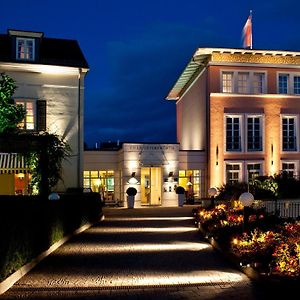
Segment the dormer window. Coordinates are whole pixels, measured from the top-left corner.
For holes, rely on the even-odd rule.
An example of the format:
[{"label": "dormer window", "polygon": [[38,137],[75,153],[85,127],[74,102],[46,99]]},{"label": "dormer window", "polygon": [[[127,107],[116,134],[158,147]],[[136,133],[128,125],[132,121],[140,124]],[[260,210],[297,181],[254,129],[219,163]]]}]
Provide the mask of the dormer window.
[{"label": "dormer window", "polygon": [[39,54],[40,44],[43,37],[43,32],[22,31],[9,29],[8,34],[11,39],[11,43],[12,47],[11,50],[12,59],[14,60],[26,62],[33,62],[39,60]]},{"label": "dormer window", "polygon": [[31,38],[16,37],[16,59],[19,60],[34,61],[35,59],[35,39]]}]

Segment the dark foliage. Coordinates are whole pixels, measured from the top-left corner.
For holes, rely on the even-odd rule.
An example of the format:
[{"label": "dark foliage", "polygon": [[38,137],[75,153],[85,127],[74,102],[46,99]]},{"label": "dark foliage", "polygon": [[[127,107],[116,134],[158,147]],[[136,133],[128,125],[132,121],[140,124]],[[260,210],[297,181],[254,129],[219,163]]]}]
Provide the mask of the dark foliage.
[{"label": "dark foliage", "polygon": [[0,256],[0,282],[6,278],[21,267],[46,250],[53,244],[65,236],[70,234],[83,225],[89,222],[96,222],[101,214],[101,202],[98,193],[88,193],[90,194],[72,195],[60,195],[60,200],[56,201],[48,201],[38,196],[0,196],[0,235],[1,239]]}]

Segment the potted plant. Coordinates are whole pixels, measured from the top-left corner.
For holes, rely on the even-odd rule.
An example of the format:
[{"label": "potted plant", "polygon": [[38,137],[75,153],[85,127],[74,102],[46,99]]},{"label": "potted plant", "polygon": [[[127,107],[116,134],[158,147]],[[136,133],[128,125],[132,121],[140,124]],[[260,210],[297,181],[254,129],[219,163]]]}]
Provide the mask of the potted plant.
[{"label": "potted plant", "polygon": [[181,207],[183,206],[184,202],[185,194],[185,190],[182,186],[178,186],[176,189],[176,194],[178,194],[178,206]]},{"label": "potted plant", "polygon": [[137,195],[137,191],[134,187],[130,187],[126,190],[127,198],[127,204],[128,208],[134,208],[134,202],[136,193]]}]

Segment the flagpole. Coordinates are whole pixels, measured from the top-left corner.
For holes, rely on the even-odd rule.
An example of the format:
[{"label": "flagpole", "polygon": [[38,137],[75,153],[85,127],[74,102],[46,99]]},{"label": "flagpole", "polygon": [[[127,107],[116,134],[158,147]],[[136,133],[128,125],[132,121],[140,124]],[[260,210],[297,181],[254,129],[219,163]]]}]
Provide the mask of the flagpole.
[{"label": "flagpole", "polygon": [[250,14],[251,24],[251,38],[250,47],[251,51],[253,47],[253,33],[252,26],[253,28],[252,15],[252,10],[250,10]]}]

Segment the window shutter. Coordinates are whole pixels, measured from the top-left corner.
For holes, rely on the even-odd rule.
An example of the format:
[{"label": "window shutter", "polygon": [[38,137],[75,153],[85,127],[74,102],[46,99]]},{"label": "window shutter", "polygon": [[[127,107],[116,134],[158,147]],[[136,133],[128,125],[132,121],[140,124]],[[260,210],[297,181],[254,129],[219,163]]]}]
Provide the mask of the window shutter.
[{"label": "window shutter", "polygon": [[46,131],[46,101],[44,100],[38,100],[37,103],[37,131]]}]

